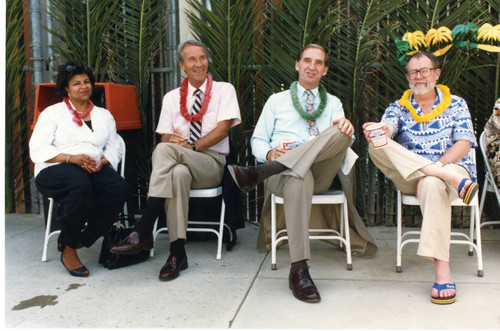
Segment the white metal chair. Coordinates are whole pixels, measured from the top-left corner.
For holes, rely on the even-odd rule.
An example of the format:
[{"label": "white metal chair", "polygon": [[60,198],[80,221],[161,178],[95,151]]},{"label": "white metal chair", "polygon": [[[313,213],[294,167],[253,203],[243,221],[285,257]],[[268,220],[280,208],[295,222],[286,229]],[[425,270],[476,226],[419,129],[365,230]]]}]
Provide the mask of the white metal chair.
[{"label": "white metal chair", "polygon": [[[340,216],[340,232],[332,229],[309,229],[309,239],[338,240],[340,241],[340,246],[345,245],[347,264],[347,270],[352,270],[352,264],[350,240],[347,201],[343,191],[339,190],[330,190],[322,194],[313,195],[312,204],[338,204],[342,205]],[[272,270],[276,270],[277,266],[276,261],[276,251],[278,243],[288,239],[286,228],[277,232],[276,225],[276,204],[283,204],[284,198],[271,194],[271,266]]]},{"label": "white metal chair", "polygon": [[[223,239],[224,227],[228,228],[230,236],[230,241],[232,241],[232,233],[228,225],[224,223],[225,213],[225,205],[223,197],[221,197],[221,210],[219,222],[205,221],[188,221],[188,226],[187,231],[194,232],[208,232],[213,233],[217,236],[218,240],[216,256],[217,261],[221,259],[221,255]],[[217,186],[219,187],[204,189],[190,189],[190,198],[210,198],[217,197],[222,195],[222,186]],[[162,232],[167,232],[169,227],[165,226],[158,229],[158,219],[156,219],[153,231],[153,249],[150,250],[150,257],[154,257],[154,245],[156,242],[157,235]],[[218,231],[209,227],[193,227],[189,225],[218,225],[219,227]]]},{"label": "white metal chair", "polygon": [[[453,239],[449,242],[452,244],[460,244],[469,246],[468,254],[472,257],[474,248],[476,250],[478,267],[478,276],[480,277],[484,276],[483,265],[480,226],[480,221],[481,215],[479,211],[478,195],[476,194],[468,206],[471,208],[470,225],[469,235],[460,232],[454,231],[451,232],[451,237],[464,238],[462,239]],[[407,205],[418,206],[419,203],[416,197],[411,195],[406,195],[397,190],[397,258],[396,269],[397,273],[402,272],[402,251],[405,245],[409,243],[418,243],[421,231],[407,231],[403,233],[402,228],[402,206]],[[458,198],[452,201],[452,206],[458,206],[467,207],[460,198]],[[475,163],[475,150],[471,148],[470,153]],[[412,238],[404,239],[408,236],[418,236],[418,238]],[[478,242],[474,243],[474,235],[476,236]]]},{"label": "white metal chair", "polygon": [[[496,196],[497,200],[500,206],[500,195],[499,190],[495,182],[488,160],[486,153],[487,139],[486,132],[482,132],[479,143],[486,169],[485,176],[479,210],[480,215],[482,215],[483,210],[486,196],[488,192],[494,192]],[[487,225],[500,224],[500,220],[496,221],[481,222],[480,226],[482,227]]]},{"label": "white metal chair", "polygon": [[[48,196],[49,204],[47,216],[45,234],[43,248],[42,258],[42,262],[47,262],[47,253],[49,241],[51,237],[60,233],[60,230],[51,231],[52,218],[54,202],[53,198],[49,197]],[[122,157],[119,166],[119,172],[122,177],[125,178],[125,168],[126,150],[126,146],[124,141],[122,137],[118,135],[122,150]],[[128,222],[127,218],[128,212],[127,207],[127,203],[125,202],[124,206],[125,226],[128,227]]]}]

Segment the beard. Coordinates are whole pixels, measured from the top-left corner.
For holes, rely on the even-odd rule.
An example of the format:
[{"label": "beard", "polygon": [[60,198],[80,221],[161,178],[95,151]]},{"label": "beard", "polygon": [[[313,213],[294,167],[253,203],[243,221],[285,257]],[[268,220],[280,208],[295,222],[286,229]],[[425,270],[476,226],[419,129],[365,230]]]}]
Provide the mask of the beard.
[{"label": "beard", "polygon": [[425,87],[424,85],[423,87],[420,83],[418,87],[413,84],[409,83],[409,86],[412,91],[415,95],[422,95],[427,93],[431,91],[435,88],[435,82],[431,82],[433,83],[426,83]]}]

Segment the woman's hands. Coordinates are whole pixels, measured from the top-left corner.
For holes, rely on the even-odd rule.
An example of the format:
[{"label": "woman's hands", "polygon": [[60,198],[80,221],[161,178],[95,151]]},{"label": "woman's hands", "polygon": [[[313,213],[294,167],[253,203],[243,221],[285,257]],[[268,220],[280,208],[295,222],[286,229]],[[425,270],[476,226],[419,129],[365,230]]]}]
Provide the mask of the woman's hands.
[{"label": "woman's hands", "polygon": [[81,167],[81,168],[89,173],[94,173],[99,172],[102,168],[104,166],[110,164],[108,160],[104,157],[99,160],[96,161],[94,158],[84,154],[80,154],[78,155],[70,155],[68,159],[67,158],[67,163],[72,163],[77,165]]}]

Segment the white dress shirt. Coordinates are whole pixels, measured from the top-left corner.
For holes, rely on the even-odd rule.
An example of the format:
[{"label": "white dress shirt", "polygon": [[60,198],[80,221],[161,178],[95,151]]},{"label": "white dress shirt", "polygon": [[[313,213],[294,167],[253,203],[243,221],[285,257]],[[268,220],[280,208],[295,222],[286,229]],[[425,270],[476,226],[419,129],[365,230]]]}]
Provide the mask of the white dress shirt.
[{"label": "white dress shirt", "polygon": [[[205,136],[216,127],[218,122],[226,120],[232,119],[231,128],[241,123],[241,119],[239,107],[235,89],[230,83],[213,81],[211,95],[211,99],[206,112],[202,118],[202,130],[201,137]],[[156,132],[160,134],[173,134],[175,129],[180,129],[183,134],[187,137],[189,132],[190,122],[183,117],[180,112],[180,87],[169,92],[164,96],[163,101],[162,108]],[[229,154],[229,140],[227,136],[209,149],[225,155]],[[188,83],[186,106],[191,115],[191,109],[195,99],[194,94],[196,89],[192,85]],[[202,92],[202,102],[206,91],[207,79],[200,88]]]}]

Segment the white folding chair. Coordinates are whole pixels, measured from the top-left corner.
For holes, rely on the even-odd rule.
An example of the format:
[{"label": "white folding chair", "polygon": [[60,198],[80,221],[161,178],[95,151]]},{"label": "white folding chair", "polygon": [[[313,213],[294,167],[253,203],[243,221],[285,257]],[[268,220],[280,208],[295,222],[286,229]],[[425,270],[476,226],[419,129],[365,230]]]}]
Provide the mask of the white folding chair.
[{"label": "white folding chair", "polygon": [[[312,204],[338,204],[342,205],[340,216],[340,232],[332,229],[309,229],[309,239],[336,240],[340,240],[340,246],[345,245],[347,264],[347,270],[352,270],[351,248],[350,243],[349,226],[347,200],[342,190],[330,190],[322,194],[313,195],[312,200]],[[286,228],[277,232],[276,223],[276,204],[283,204],[284,198],[271,194],[271,266],[272,270],[277,270],[276,257],[276,251],[278,243],[288,239]]]},{"label": "white folding chair", "polygon": [[[217,236],[218,240],[216,257],[217,261],[221,259],[221,255],[223,239],[224,227],[228,228],[230,236],[230,241],[232,241],[232,232],[228,225],[224,223],[225,213],[225,205],[223,197],[221,197],[221,210],[220,217],[218,222],[208,221],[188,221],[188,226],[187,231],[194,232],[208,232],[213,233]],[[204,189],[190,189],[190,198],[210,198],[217,197],[222,195],[222,186],[217,186],[219,187]],[[156,242],[157,235],[162,232],[167,232],[169,227],[165,226],[158,229],[158,219],[156,219],[153,231],[153,249],[150,250],[150,257],[154,257],[154,245]],[[190,225],[218,225],[219,227],[218,231],[209,227],[193,227]]]},{"label": "white folding chair", "polygon": [[[486,132],[482,131],[484,132],[481,134],[479,143],[486,169],[485,176],[479,210],[480,215],[482,215],[483,210],[486,196],[488,192],[494,192],[496,196],[498,204],[500,205],[500,195],[499,190],[495,182],[486,154],[487,139]],[[496,221],[491,221],[483,222],[479,225],[482,227],[488,225],[500,224],[500,220]]]},{"label": "white folding chair", "polygon": [[[460,232],[454,231],[451,232],[451,237],[457,237],[460,239],[454,239],[450,240],[450,244],[460,244],[469,246],[468,254],[472,257],[474,248],[476,250],[478,267],[478,276],[481,277],[484,275],[483,268],[482,252],[480,228],[480,221],[481,215],[479,211],[478,195],[476,194],[468,206],[459,198],[456,199],[451,202],[452,206],[471,207],[470,224],[470,228],[469,235]],[[402,205],[409,205],[416,206],[420,204],[415,196],[403,194],[398,189],[397,194],[397,257],[396,270],[398,273],[402,272],[402,251],[405,245],[409,243],[418,243],[421,231],[407,231],[403,233],[402,228]],[[476,161],[475,154],[475,150],[471,148],[470,153],[474,162]],[[404,239],[408,236],[419,236],[416,238],[412,238]],[[474,235],[476,236],[478,242],[474,243]]]},{"label": "white folding chair", "polygon": [[[48,211],[47,216],[45,234],[43,248],[42,258],[42,262],[47,262],[47,253],[49,241],[51,237],[60,233],[60,230],[51,231],[52,216],[53,212],[54,201],[52,197],[48,197],[49,203]],[[125,179],[125,168],[126,150],[126,146],[124,141],[122,137],[118,135],[122,150],[122,157],[119,166],[119,171],[121,176]],[[124,206],[125,226],[128,227],[128,222],[127,218],[128,212],[127,207],[127,203],[125,202]]]}]

